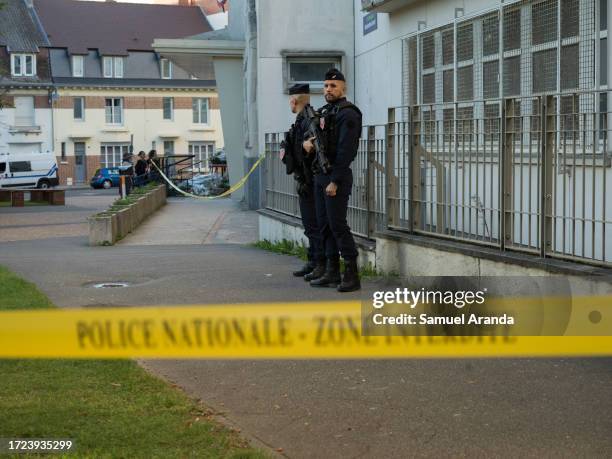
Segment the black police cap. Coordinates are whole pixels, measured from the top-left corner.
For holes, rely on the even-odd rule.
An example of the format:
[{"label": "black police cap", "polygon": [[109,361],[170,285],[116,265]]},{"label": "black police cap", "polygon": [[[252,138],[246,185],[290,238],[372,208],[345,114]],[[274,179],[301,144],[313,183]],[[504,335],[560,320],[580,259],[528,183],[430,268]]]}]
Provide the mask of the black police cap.
[{"label": "black police cap", "polygon": [[345,81],[345,78],[343,74],[339,70],[335,68],[331,68],[326,72],[325,76],[325,80],[330,80]]},{"label": "black police cap", "polygon": [[309,84],[295,84],[289,88],[289,95],[308,94],[310,93],[309,86]]}]

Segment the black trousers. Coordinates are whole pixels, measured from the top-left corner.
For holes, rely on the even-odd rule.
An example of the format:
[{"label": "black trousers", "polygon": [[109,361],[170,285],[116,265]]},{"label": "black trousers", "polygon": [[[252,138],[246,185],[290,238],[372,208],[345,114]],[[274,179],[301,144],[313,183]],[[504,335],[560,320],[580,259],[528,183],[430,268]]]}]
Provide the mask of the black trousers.
[{"label": "black trousers", "polygon": [[325,190],[330,182],[329,176],[321,174],[315,175],[315,197],[317,217],[325,250],[325,257],[330,258],[337,257],[339,252],[344,260],[356,259],[359,255],[349,226],[347,222],[347,214],[349,197],[351,193],[353,179],[352,174],[344,178],[338,186],[336,195],[332,197],[326,195]]},{"label": "black trousers", "polygon": [[324,262],[325,256],[320,229],[318,223],[315,204],[314,184],[312,184],[299,195],[299,203],[302,221],[304,228],[304,233],[309,242],[308,253],[308,259],[315,262]]}]

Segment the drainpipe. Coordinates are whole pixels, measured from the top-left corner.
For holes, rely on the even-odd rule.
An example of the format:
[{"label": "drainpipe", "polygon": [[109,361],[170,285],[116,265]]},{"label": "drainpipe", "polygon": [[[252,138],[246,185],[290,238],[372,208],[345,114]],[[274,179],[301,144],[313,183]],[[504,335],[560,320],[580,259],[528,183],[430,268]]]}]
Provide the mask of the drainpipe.
[{"label": "drainpipe", "polygon": [[611,51],[612,47],[611,41],[612,35],[610,31],[612,27],[612,0],[607,0],[607,28],[608,32],[607,41],[607,86],[608,90],[607,111],[608,126],[607,141],[607,149],[609,154],[612,155],[612,115],[611,117],[612,109],[612,55]]},{"label": "drainpipe", "polygon": [[[246,135],[245,142],[245,174],[251,167],[259,155],[258,123],[257,96],[257,18],[256,0],[248,0],[245,4],[246,9],[245,20],[245,51],[244,55],[245,81],[245,118],[244,122]],[[245,185],[245,198],[249,209],[259,209],[262,204],[262,170],[261,166],[257,173],[252,175]]]},{"label": "drainpipe", "polygon": [[54,114],[55,100],[58,96],[57,89],[52,85],[48,94],[49,98],[51,114],[51,150],[56,158],[55,147],[55,137],[54,118]]}]

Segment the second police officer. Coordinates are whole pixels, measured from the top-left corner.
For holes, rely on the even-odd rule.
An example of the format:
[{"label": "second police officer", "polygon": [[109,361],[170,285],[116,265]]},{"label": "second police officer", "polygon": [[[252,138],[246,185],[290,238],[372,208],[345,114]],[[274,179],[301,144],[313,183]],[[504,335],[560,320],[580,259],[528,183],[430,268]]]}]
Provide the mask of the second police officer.
[{"label": "second police officer", "polygon": [[290,109],[296,116],[295,122],[287,133],[285,139],[281,144],[281,160],[285,164],[288,174],[293,174],[297,184],[297,190],[302,221],[305,234],[309,241],[308,254],[308,261],[300,270],[293,272],[293,276],[302,277],[308,281],[322,276],[325,271],[325,257],[315,209],[314,180],[312,169],[313,155],[306,155],[302,146],[307,128],[307,121],[304,111],[305,107],[310,103],[309,84],[297,84],[289,88],[289,103]]},{"label": "second police officer", "polygon": [[[325,148],[331,169],[327,175],[318,168],[314,181],[316,210],[327,261],[325,272],[323,276],[310,282],[313,287],[337,287],[338,291],[345,292],[355,291],[361,288],[357,264],[358,252],[347,219],[348,203],[352,188],[353,180],[351,165],[357,154],[362,127],[362,115],[360,110],[346,99],[346,83],[344,75],[338,70],[334,68],[325,73],[324,94],[327,104],[319,110],[321,114],[320,128],[324,131]],[[311,139],[305,139],[303,146],[306,152],[311,156],[315,148]],[[344,277],[340,278],[339,252],[345,263]]]}]

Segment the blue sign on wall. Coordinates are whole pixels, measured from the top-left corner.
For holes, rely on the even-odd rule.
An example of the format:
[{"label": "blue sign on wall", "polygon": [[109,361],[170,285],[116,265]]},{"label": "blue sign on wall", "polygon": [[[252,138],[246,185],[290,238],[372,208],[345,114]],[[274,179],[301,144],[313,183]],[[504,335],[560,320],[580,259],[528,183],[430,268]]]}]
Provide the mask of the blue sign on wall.
[{"label": "blue sign on wall", "polygon": [[369,13],[363,17],[363,35],[366,35],[371,32],[377,29],[377,13],[373,12],[372,12],[370,13]]}]

